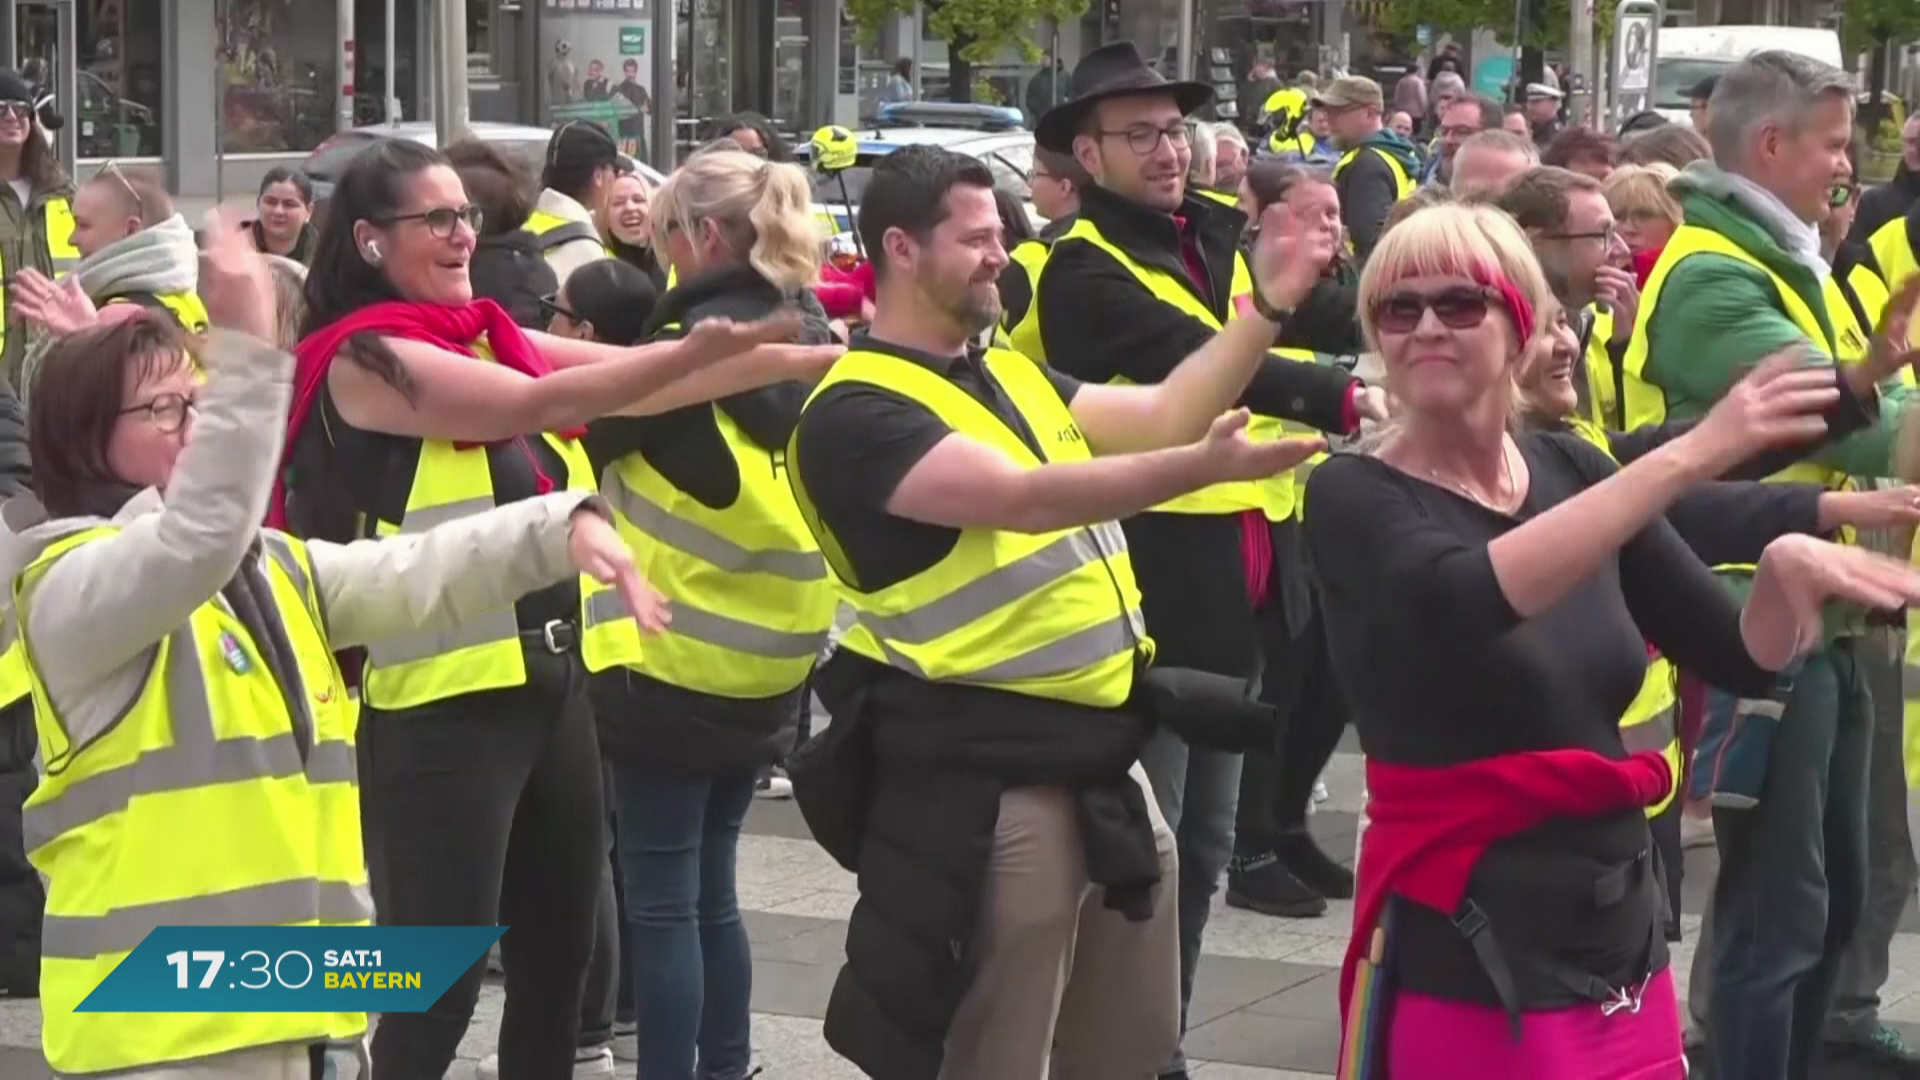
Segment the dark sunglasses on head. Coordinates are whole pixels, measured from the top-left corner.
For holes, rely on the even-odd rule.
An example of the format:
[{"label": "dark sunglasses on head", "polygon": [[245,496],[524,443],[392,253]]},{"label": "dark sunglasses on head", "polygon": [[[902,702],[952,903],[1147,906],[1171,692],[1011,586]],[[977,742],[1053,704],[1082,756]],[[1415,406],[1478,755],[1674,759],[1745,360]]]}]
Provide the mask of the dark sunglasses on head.
[{"label": "dark sunglasses on head", "polygon": [[384,225],[409,221],[423,221],[434,238],[445,239],[451,237],[459,223],[464,222],[477,234],[484,220],[483,211],[478,205],[469,204],[458,208],[441,207],[418,213],[396,215],[385,220]]},{"label": "dark sunglasses on head", "polygon": [[571,322],[580,322],[580,318],[560,301],[559,294],[555,293],[538,298],[538,303],[543,315],[550,321],[556,316],[563,316]]},{"label": "dark sunglasses on head", "polygon": [[1482,287],[1462,287],[1447,288],[1431,296],[1409,291],[1392,292],[1375,302],[1372,316],[1378,330],[1399,334],[1412,333],[1419,324],[1427,311],[1431,310],[1442,325],[1453,330],[1473,329],[1484,321],[1496,298],[1492,290]]}]

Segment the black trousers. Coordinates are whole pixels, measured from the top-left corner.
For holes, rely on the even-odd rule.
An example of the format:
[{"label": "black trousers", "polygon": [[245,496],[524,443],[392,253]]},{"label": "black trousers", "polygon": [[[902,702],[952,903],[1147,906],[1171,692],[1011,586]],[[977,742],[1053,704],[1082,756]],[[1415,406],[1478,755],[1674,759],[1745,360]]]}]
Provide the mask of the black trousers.
[{"label": "black trousers", "polygon": [[1308,572],[1296,522],[1286,522],[1274,527],[1274,585],[1269,603],[1255,616],[1262,652],[1261,700],[1281,710],[1272,748],[1269,752],[1250,751],[1245,755],[1235,827],[1235,847],[1237,856],[1252,857],[1268,852],[1283,835],[1304,833],[1313,785],[1335,752],[1350,715],[1335,682],[1316,598],[1306,584]]},{"label": "black trousers", "polygon": [[579,1044],[581,1048],[599,1047],[612,1041],[616,1018],[632,1015],[631,979],[626,977],[624,958],[630,955],[622,885],[612,844],[617,826],[610,767],[602,763],[603,798],[607,807],[607,850],[596,902],[592,958],[585,974]]},{"label": "black trousers", "polygon": [[[508,925],[501,947],[507,973],[505,1006],[498,1047],[501,1080],[565,1080],[572,1074],[601,883],[608,867],[601,768],[584,667],[577,654],[557,656],[534,649],[527,654],[529,681],[520,688],[472,694],[397,713],[367,708],[359,730],[361,798],[372,891],[382,925]],[[439,1080],[449,1068],[472,1017],[487,966],[484,956],[426,1013],[383,1015],[372,1040],[373,1073],[391,1080]]]}]

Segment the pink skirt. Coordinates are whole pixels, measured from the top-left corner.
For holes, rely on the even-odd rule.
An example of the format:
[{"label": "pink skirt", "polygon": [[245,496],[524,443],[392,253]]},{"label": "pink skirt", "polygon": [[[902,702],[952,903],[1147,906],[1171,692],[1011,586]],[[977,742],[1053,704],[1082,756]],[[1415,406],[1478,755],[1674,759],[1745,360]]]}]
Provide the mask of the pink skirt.
[{"label": "pink skirt", "polygon": [[1520,1041],[1513,1040],[1506,1014],[1497,1008],[1403,992],[1394,994],[1388,1046],[1389,1080],[1487,1080],[1494,1077],[1533,1080],[1681,1080],[1685,1076],[1681,1025],[1670,971],[1663,970],[1648,981],[1638,1013],[1624,1009],[1606,1017],[1596,1002],[1555,1010],[1524,1014]]}]

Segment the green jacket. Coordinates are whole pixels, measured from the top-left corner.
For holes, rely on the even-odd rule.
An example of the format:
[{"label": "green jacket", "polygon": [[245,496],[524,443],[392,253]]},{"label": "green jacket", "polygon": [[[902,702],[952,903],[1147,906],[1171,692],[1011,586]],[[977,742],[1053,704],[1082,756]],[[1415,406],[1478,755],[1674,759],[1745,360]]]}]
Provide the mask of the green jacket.
[{"label": "green jacket", "polygon": [[[1669,273],[1648,323],[1649,351],[1643,376],[1663,391],[1669,420],[1704,415],[1759,360],[1782,349],[1798,345],[1831,363],[1826,345],[1810,341],[1780,306],[1775,281],[1752,266],[1715,253],[1696,253]],[[1827,311],[1821,281],[1814,271],[1791,254],[1781,225],[1750,204],[1718,168],[1696,163],[1672,183],[1688,224],[1711,229],[1736,242],[1796,289],[1816,315]],[[1891,474],[1893,443],[1903,412],[1914,399],[1911,388],[1892,380],[1882,386],[1879,419],[1871,426],[1810,453],[1808,459],[1857,477],[1876,478]],[[1837,604],[1828,608],[1827,627],[1830,636],[1852,635],[1862,628],[1858,611]],[[1735,590],[1744,594],[1744,575],[1733,575]]]},{"label": "green jacket", "polygon": [[[1650,346],[1643,377],[1663,391],[1669,419],[1702,416],[1745,372],[1767,355],[1797,344],[1824,358],[1829,353],[1824,344],[1811,342],[1780,306],[1774,281],[1751,266],[1720,255],[1704,253],[1691,256],[1669,274],[1647,327]],[[1718,169],[1694,165],[1672,183],[1688,224],[1711,229],[1733,240],[1793,286],[1817,314],[1826,310],[1822,287],[1814,271],[1791,256],[1775,225],[1739,199]],[[1809,459],[1860,478],[1890,475],[1893,436],[1913,396],[1912,388],[1893,381],[1883,387],[1877,424],[1816,450]]]},{"label": "green jacket", "polygon": [[[10,280],[17,271],[30,267],[50,277],[54,271],[45,233],[45,203],[56,196],[71,200],[74,188],[62,175],[56,185],[34,190],[28,204],[23,206],[11,184],[0,183],[0,262],[4,267],[4,277]],[[32,328],[13,317],[12,292],[8,291],[4,305],[5,331],[4,346],[0,348],[0,378],[17,387],[27,346],[34,333]]]}]

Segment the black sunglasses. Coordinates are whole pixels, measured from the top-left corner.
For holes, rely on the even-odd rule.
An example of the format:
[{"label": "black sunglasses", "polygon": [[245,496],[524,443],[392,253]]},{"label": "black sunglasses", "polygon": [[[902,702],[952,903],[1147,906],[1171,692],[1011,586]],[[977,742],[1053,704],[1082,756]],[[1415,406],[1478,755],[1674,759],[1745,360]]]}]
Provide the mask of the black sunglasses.
[{"label": "black sunglasses", "polygon": [[381,224],[391,224],[409,221],[423,221],[432,236],[439,239],[449,239],[459,223],[465,222],[473,232],[478,233],[484,220],[483,209],[476,205],[469,204],[458,208],[441,207],[418,213],[395,215],[384,220]]},{"label": "black sunglasses", "polygon": [[1496,297],[1492,290],[1481,287],[1453,287],[1430,296],[1408,291],[1391,293],[1376,301],[1373,308],[1373,317],[1377,330],[1406,335],[1414,331],[1428,310],[1432,311],[1441,324],[1449,329],[1462,330],[1472,329],[1484,321]]},{"label": "black sunglasses", "polygon": [[577,323],[581,321],[577,315],[560,301],[559,293],[539,297],[537,301],[544,317],[550,321],[556,316],[563,316],[571,322]]}]

